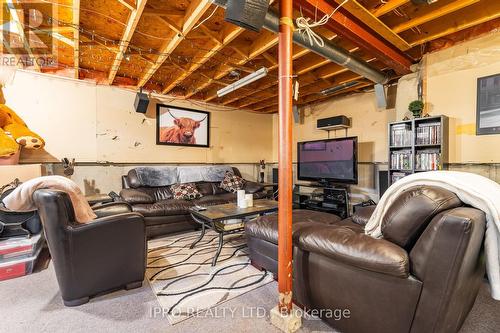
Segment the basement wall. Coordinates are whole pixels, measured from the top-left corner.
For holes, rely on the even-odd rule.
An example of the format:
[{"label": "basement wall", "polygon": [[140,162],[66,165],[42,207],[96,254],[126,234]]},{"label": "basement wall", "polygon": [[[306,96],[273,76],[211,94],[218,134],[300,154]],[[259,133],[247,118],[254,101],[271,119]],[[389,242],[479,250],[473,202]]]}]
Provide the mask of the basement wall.
[{"label": "basement wall", "polygon": [[[97,85],[91,82],[80,81],[43,74],[19,70],[12,84],[2,89],[6,104],[22,117],[31,129],[47,140],[45,149],[38,151],[23,150],[20,163],[44,163],[49,173],[61,174],[62,170],[57,164],[62,157],[75,158],[78,163],[73,178],[88,194],[97,193],[106,193],[112,190],[119,191],[121,187],[120,176],[134,166],[143,165],[216,164],[229,164],[239,167],[244,175],[250,179],[257,179],[258,161],[262,159],[269,161],[272,156],[272,116],[232,110],[222,111],[199,102],[197,104],[171,98],[152,101],[145,115],[136,113],[133,106],[136,92],[122,88]],[[210,148],[198,148],[156,145],[156,103],[168,104],[210,111]]]}]

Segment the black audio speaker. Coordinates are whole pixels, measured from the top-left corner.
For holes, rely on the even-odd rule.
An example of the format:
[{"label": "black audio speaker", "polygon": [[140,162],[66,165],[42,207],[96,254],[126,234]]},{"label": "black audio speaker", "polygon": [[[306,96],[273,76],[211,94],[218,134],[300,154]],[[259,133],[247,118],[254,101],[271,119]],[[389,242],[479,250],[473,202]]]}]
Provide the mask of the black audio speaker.
[{"label": "black audio speaker", "polygon": [[261,29],[264,23],[265,16],[268,10],[269,4],[269,0],[228,0],[224,20],[249,30],[260,32]]},{"label": "black audio speaker", "polygon": [[140,92],[139,91],[136,95],[135,102],[134,100],[134,105],[136,112],[145,114],[147,111],[149,103],[149,99],[147,94]]},{"label": "black audio speaker", "polygon": [[335,129],[346,128],[351,127],[351,123],[350,119],[343,115],[339,115],[341,116],[336,116],[327,118],[317,119],[317,129]]},{"label": "black audio speaker", "polygon": [[388,188],[389,186],[388,171],[383,170],[379,170],[378,173],[378,184],[379,200]]}]

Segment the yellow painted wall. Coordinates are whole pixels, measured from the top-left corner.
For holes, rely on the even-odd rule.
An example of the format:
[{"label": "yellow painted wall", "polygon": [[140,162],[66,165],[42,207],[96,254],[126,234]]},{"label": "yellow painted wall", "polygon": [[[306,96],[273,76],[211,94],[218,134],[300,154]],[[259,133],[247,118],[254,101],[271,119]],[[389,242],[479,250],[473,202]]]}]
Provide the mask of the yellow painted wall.
[{"label": "yellow painted wall", "polygon": [[[261,159],[270,160],[272,156],[272,116],[239,111],[222,111],[212,108],[207,108],[211,112],[210,137],[210,148],[200,148],[165,146],[155,145],[156,108],[155,103],[151,103],[146,115],[136,113],[133,107],[135,92],[116,87],[100,86],[90,83],[23,71],[18,71],[12,85],[3,88],[6,103],[24,119],[31,128],[46,139],[46,150],[33,152],[25,151],[21,158],[22,163],[59,161],[62,157],[76,158],[77,162],[151,163],[255,163]],[[169,98],[158,102],[192,108],[206,110],[206,106],[200,103],[194,104]]]},{"label": "yellow painted wall", "polygon": [[[395,114],[395,110],[378,110],[376,104],[374,93],[363,93],[329,101],[310,107],[306,107],[304,111],[304,118],[303,122],[294,126],[294,147],[297,142],[311,140],[328,138],[328,132],[316,129],[316,123],[317,119],[330,117],[340,115],[344,115],[352,120],[352,126],[347,132],[348,136],[358,136],[358,160],[361,162],[377,162],[388,161],[386,145],[387,137],[387,123],[394,120]],[[273,155],[276,162],[278,154],[278,118],[276,114],[273,119]],[[345,136],[345,130],[339,130],[330,132],[330,137],[341,137]],[[293,149],[293,161],[296,162],[296,149]]]},{"label": "yellow painted wall", "polygon": [[500,31],[428,55],[426,73],[427,80],[426,99],[429,104],[431,114],[444,114],[450,118],[449,144],[449,163],[500,163],[500,135],[485,135],[475,136],[476,113],[477,79],[488,75],[500,74]]}]

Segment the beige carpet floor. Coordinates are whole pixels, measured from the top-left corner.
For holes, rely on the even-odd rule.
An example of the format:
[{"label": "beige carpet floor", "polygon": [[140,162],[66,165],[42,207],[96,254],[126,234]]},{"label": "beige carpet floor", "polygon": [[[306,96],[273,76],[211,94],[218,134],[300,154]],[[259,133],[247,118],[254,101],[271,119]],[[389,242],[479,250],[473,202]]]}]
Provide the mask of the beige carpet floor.
[{"label": "beige carpet floor", "polygon": [[[130,291],[120,291],[92,299],[89,303],[79,307],[67,308],[62,304],[52,263],[47,269],[29,276],[0,282],[0,332],[52,332],[162,332],[166,333],[181,332],[225,333],[248,332],[279,332],[270,323],[267,313],[258,318],[249,316],[249,311],[256,306],[268,312],[277,302],[277,284],[273,282],[228,301],[215,308],[209,316],[189,319],[172,326],[166,317],[151,315],[159,307],[156,298],[146,280],[142,288]],[[460,333],[486,333],[500,332],[500,302],[493,301],[489,296],[486,283],[481,289],[475,305]],[[299,332],[332,332],[331,328],[322,322],[315,320],[304,321],[303,326]],[[223,313],[226,308],[227,319],[216,318]],[[229,310],[234,311],[232,317]]]}]

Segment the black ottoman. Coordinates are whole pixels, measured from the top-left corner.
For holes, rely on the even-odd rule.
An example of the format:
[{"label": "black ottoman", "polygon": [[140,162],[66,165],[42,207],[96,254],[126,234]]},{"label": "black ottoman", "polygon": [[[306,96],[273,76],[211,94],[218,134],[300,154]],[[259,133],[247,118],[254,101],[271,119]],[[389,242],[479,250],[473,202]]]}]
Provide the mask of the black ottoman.
[{"label": "black ottoman", "polygon": [[[278,213],[274,214],[261,216],[246,223],[245,226],[245,233],[252,263],[256,267],[272,272],[276,275],[278,270]],[[292,226],[293,238],[299,230],[317,225],[329,225],[333,224],[338,225],[346,223],[357,225],[349,221],[345,220],[341,221],[341,218],[332,214],[309,210],[294,210],[292,214]]]}]

